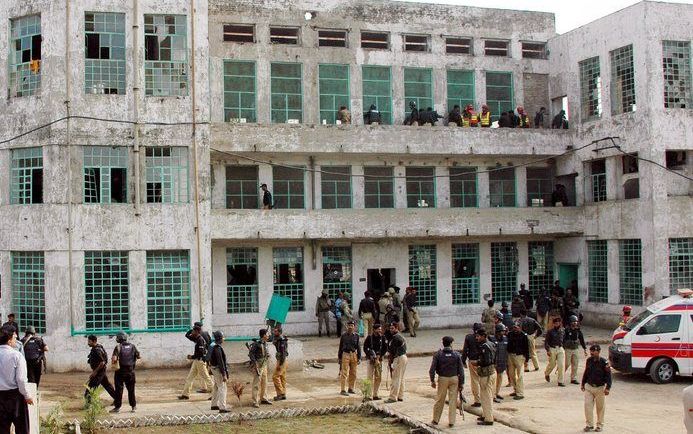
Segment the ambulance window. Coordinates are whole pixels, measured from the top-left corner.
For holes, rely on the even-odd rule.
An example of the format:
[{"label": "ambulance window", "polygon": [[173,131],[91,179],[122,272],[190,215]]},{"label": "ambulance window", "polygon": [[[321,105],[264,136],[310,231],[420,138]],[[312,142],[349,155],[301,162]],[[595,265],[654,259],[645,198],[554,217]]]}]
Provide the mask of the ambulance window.
[{"label": "ambulance window", "polygon": [[676,333],[679,329],[681,315],[675,314],[673,315],[660,315],[653,318],[644,325],[638,330],[637,335],[648,335],[670,333]]}]

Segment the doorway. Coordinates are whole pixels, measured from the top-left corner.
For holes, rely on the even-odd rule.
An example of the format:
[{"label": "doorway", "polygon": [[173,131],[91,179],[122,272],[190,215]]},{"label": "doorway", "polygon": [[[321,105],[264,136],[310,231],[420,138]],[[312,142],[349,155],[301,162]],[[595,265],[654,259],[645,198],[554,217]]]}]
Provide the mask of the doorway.
[{"label": "doorway", "polygon": [[378,300],[383,293],[391,286],[396,284],[395,276],[396,276],[395,268],[380,268],[376,269],[367,269],[367,289],[372,295],[375,300]]},{"label": "doorway", "polygon": [[[577,282],[578,276],[578,264],[559,263],[558,266],[560,286],[563,288],[570,288],[573,281]],[[577,296],[579,294],[573,294]]]}]

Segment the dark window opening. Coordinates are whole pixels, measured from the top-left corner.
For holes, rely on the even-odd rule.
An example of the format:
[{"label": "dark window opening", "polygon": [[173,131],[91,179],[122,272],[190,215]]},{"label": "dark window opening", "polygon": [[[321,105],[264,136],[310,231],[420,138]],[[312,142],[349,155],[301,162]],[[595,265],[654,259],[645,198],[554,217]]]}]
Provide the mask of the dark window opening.
[{"label": "dark window opening", "polygon": [[254,43],[255,41],[254,31],[255,29],[253,25],[234,24],[224,24],[223,29],[223,41],[228,42]]},{"label": "dark window opening", "polygon": [[270,27],[270,39],[271,43],[277,44],[298,45],[299,41],[299,28],[295,27]]},{"label": "dark window opening", "polygon": [[522,58],[541,59],[546,59],[546,44],[542,42],[522,42]]},{"label": "dark window opening", "polygon": [[147,203],[162,203],[162,183],[158,182],[148,182],[146,187],[147,193]]},{"label": "dark window opening", "polygon": [[446,54],[472,54],[472,41],[470,38],[466,38],[446,37]]},{"label": "dark window opening", "polygon": [[404,51],[424,52],[428,52],[428,41],[429,37],[426,35],[404,35]]},{"label": "dark window opening", "polygon": [[369,49],[389,49],[389,33],[373,32],[361,32],[361,47]]},{"label": "dark window opening", "polygon": [[259,191],[258,166],[226,166],[226,208],[231,209],[258,209]]},{"label": "dark window opening", "polygon": [[686,151],[666,151],[665,157],[666,159],[666,167],[669,169],[684,169],[687,163],[686,156]]},{"label": "dark window opening", "polygon": [[624,192],[624,199],[635,199],[639,198],[639,178],[631,179],[624,182],[623,186]]},{"label": "dark window opening", "polygon": [[489,40],[484,41],[485,47],[484,46],[485,51],[485,55],[490,56],[496,56],[509,57],[508,42],[509,41]]},{"label": "dark window opening", "polygon": [[111,168],[110,186],[111,194],[111,203],[123,203],[127,202],[126,194],[127,190],[126,175],[126,168]]},{"label": "dark window opening", "polygon": [[43,168],[32,169],[31,176],[31,204],[39,204],[43,203]]},{"label": "dark window opening", "polygon": [[30,60],[41,60],[41,55],[42,55],[41,51],[42,47],[42,36],[40,35],[34,35],[33,37],[32,35],[31,46],[31,56]]},{"label": "dark window opening", "polygon": [[154,61],[159,60],[159,46],[158,37],[155,35],[145,35],[145,60]]},{"label": "dark window opening", "polygon": [[624,155],[622,158],[623,174],[627,174],[638,173],[638,163],[637,154],[633,154],[629,155]]},{"label": "dark window opening", "polygon": [[347,30],[318,30],[318,42],[320,47],[347,47]]}]

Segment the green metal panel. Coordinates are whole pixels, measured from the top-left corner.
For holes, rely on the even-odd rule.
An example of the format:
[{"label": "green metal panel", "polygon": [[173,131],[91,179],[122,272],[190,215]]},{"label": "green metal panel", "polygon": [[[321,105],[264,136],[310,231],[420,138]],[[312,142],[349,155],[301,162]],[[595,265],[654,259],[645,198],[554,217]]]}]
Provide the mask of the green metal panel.
[{"label": "green metal panel", "polygon": [[257,276],[258,269],[257,248],[230,248],[226,250],[227,278],[227,313],[255,313],[259,312],[259,296]]},{"label": "green metal panel", "polygon": [[286,321],[286,317],[289,311],[292,304],[292,298],[288,297],[282,296],[276,293],[275,292],[272,296],[265,318],[273,321],[280,324],[284,324]]},{"label": "green metal panel", "polygon": [[602,110],[601,78],[599,57],[597,56],[579,62],[580,92],[582,121],[598,118],[601,116]]},{"label": "green metal panel", "polygon": [[273,253],[274,271],[273,275],[274,279],[274,293],[291,299],[291,306],[290,311],[305,311],[305,303],[303,265],[303,249],[300,247],[287,247],[285,248],[274,248]]},{"label": "green metal panel", "polygon": [[619,292],[620,304],[642,305],[643,301],[642,272],[641,247],[641,240],[637,239],[628,239],[626,240],[619,240],[619,277],[620,281]]},{"label": "green metal panel", "polygon": [[286,123],[288,120],[293,119],[303,122],[303,99],[302,76],[302,63],[283,63],[273,62],[271,65],[271,119],[272,123]]},{"label": "green metal panel", "polygon": [[146,260],[147,270],[147,298],[148,328],[159,330],[176,330],[189,326],[191,319],[190,311],[191,307],[189,255],[187,251],[148,251]]},{"label": "green metal panel", "polygon": [[560,286],[564,288],[568,288],[572,282],[572,281],[577,280],[578,266],[577,264],[568,264],[562,263],[558,264],[559,278],[559,282]]},{"label": "green metal panel", "polygon": [[187,203],[189,199],[189,177],[188,148],[182,147],[147,147],[145,160],[146,168],[147,203]]},{"label": "green metal panel", "polygon": [[691,108],[693,105],[693,95],[691,59],[691,45],[689,41],[662,41],[662,55],[664,87],[664,108]]},{"label": "green metal panel", "polygon": [[528,243],[528,250],[529,290],[532,294],[537,295],[544,289],[550,290],[554,282],[554,243],[551,241],[537,241]]},{"label": "green metal panel", "polygon": [[362,70],[363,94],[363,109],[364,113],[368,111],[371,105],[375,105],[380,112],[383,124],[392,124],[392,101],[391,78],[391,68],[388,66],[377,66],[363,65]]},{"label": "green metal panel", "polygon": [[409,245],[409,285],[413,287],[417,290],[418,302],[419,306],[437,306],[437,285],[436,252],[436,245]]},{"label": "green metal panel", "polygon": [[305,175],[304,168],[294,168],[278,166],[273,166],[273,186],[274,190],[273,194],[274,204],[274,208],[279,209],[305,209]]},{"label": "green metal panel", "polygon": [[455,105],[459,105],[462,111],[466,105],[471,104],[475,107],[475,76],[473,70],[447,70],[447,110],[451,112]]},{"label": "green metal panel", "polygon": [[516,207],[516,187],[515,168],[504,168],[500,169],[493,167],[489,167],[489,185],[490,207]]},{"label": "green metal panel", "polygon": [[187,17],[183,15],[156,15],[144,14],[145,58],[145,95],[150,96],[188,96],[188,63],[187,32]]},{"label": "green metal panel", "polygon": [[12,298],[12,310],[17,316],[19,326],[22,331],[29,326],[35,327],[37,333],[46,333],[45,292],[45,265],[43,252],[11,252]]},{"label": "green metal panel", "polygon": [[334,124],[337,112],[341,106],[345,106],[350,110],[350,90],[349,65],[331,64],[319,64],[319,80],[320,122],[326,120],[328,124]]},{"label": "green metal panel", "polygon": [[364,169],[364,190],[365,208],[394,208],[394,172],[392,167],[366,167]]},{"label": "green metal panel", "polygon": [[511,301],[513,292],[517,290],[518,256],[517,244],[514,242],[500,242],[496,243],[491,243],[491,259],[492,297],[496,302]]},{"label": "green metal panel", "polygon": [[486,102],[491,112],[493,121],[498,120],[502,112],[506,112],[514,109],[514,88],[512,72],[502,72],[486,71]]},{"label": "green metal panel", "polygon": [[607,240],[594,240],[592,241],[587,241],[588,257],[588,301],[598,303],[608,303],[608,265]]},{"label": "green metal panel", "polygon": [[452,304],[475,304],[479,303],[479,244],[452,244]]},{"label": "green metal panel", "polygon": [[259,191],[258,166],[226,166],[226,208],[233,209],[258,209],[259,205]]},{"label": "green metal panel", "polygon": [[8,92],[9,97],[20,97],[38,94],[40,90],[43,65],[41,48],[42,44],[41,25],[41,15],[32,15],[10,20],[10,34],[8,67],[9,71]]},{"label": "green metal panel", "polygon": [[343,209],[352,207],[351,176],[351,166],[321,166],[321,187],[322,209]]},{"label": "green metal panel", "polygon": [[84,255],[84,274],[86,327],[86,331],[123,330],[129,330],[129,296],[128,253],[123,251],[86,251]]},{"label": "green metal panel", "polygon": [[244,118],[248,122],[254,123],[257,122],[256,106],[256,66],[255,62],[249,61],[238,61],[224,60],[224,119],[226,123],[234,119],[239,119]]},{"label": "green metal panel", "polygon": [[84,89],[86,94],[126,94],[126,60],[125,56],[126,48],[125,17],[124,13],[85,12],[85,78]]},{"label": "green metal panel", "polygon": [[127,199],[127,183],[128,151],[128,147],[119,147],[87,146],[83,149],[84,181],[83,196],[84,203],[94,203],[107,204],[112,203],[112,199],[111,182],[114,175],[113,169],[118,169],[118,173],[122,173],[122,196]]},{"label": "green metal panel", "polygon": [[450,191],[450,208],[467,207],[478,207],[477,178],[477,169],[474,167],[449,167]]},{"label": "green metal panel", "polygon": [[429,107],[433,107],[433,96],[432,73],[432,69],[428,68],[404,68],[404,89],[405,105],[404,110],[405,114],[410,111],[409,106],[410,102],[416,102],[418,110],[425,110]]},{"label": "green metal panel", "polygon": [[322,246],[322,252],[323,274],[323,289],[327,290],[330,299],[335,300],[339,292],[351,295],[352,291],[352,258],[351,247],[345,246]]},{"label": "green metal panel", "polygon": [[42,147],[34,147],[30,148],[15,149],[11,150],[11,181],[10,204],[27,204],[42,203],[42,184],[36,184],[42,182],[43,172]]},{"label": "green metal panel", "polygon": [[424,200],[429,208],[436,208],[436,187],[435,168],[431,167],[406,167],[406,174],[407,208],[418,208]]}]

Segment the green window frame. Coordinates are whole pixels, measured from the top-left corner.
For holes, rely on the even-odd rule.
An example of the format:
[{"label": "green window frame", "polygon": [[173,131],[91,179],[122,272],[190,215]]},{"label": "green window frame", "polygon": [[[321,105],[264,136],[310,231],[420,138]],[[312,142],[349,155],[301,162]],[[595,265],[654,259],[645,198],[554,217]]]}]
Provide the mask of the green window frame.
[{"label": "green window frame", "polygon": [[693,288],[693,238],[673,238],[669,240],[669,280],[670,292],[672,295],[677,293],[677,290],[683,288]]},{"label": "green window frame", "polygon": [[528,278],[529,290],[532,294],[536,295],[540,294],[545,288],[548,292],[552,288],[554,281],[554,245],[553,241],[532,241],[528,243],[528,266],[529,274]]},{"label": "green window frame", "polygon": [[305,209],[305,168],[300,168],[277,166],[273,166],[273,186],[274,190],[273,195],[274,204],[273,208],[278,209]]},{"label": "green window frame", "polygon": [[619,240],[619,303],[639,306],[643,304],[642,271],[641,246],[641,240],[637,239]]},{"label": "green window frame", "polygon": [[599,57],[596,56],[579,62],[580,92],[581,110],[582,120],[587,121],[601,117],[602,109],[602,87]]},{"label": "green window frame", "polygon": [[147,203],[187,203],[189,199],[189,176],[188,147],[147,147],[145,153]]},{"label": "green window frame", "polygon": [[517,243],[513,242],[498,242],[496,243],[491,243],[491,271],[492,297],[495,302],[511,301],[513,292],[517,290],[518,254]]},{"label": "green window frame", "polygon": [[39,94],[41,86],[42,56],[41,15],[31,15],[10,20],[10,32],[8,68],[8,94],[9,98],[28,96]]},{"label": "green window frame", "polygon": [[103,334],[112,334],[122,330],[127,332],[130,328],[129,323],[129,278],[128,251],[84,251],[84,276],[86,332],[99,332]]},{"label": "green window frame", "polygon": [[407,208],[436,208],[436,180],[434,167],[407,167],[405,172],[406,180]]},{"label": "green window frame", "polygon": [[492,121],[498,121],[501,113],[514,110],[514,93],[513,72],[508,72],[486,71],[485,75],[486,79],[486,92],[487,104],[491,113]]},{"label": "green window frame", "polygon": [[416,103],[418,109],[422,111],[429,107],[433,107],[433,96],[432,69],[428,68],[404,68],[404,111],[405,115],[410,112],[409,105],[412,101]]},{"label": "green window frame", "polygon": [[85,204],[94,203],[100,204],[121,203],[128,203],[127,183],[128,151],[127,147],[88,146],[83,148],[84,183],[83,188],[83,200]]},{"label": "green window frame", "polygon": [[528,167],[526,170],[526,176],[527,206],[532,207],[533,205],[532,199],[539,199],[540,206],[552,206],[552,196],[554,185],[553,170],[549,167]]},{"label": "green window frame", "polygon": [[323,166],[321,169],[321,191],[322,209],[345,209],[352,208],[351,166]]},{"label": "green window frame", "polygon": [[632,44],[610,51],[611,83],[610,82],[611,96],[611,111],[613,115],[635,111],[636,107],[635,76],[633,54],[633,46]]},{"label": "green window frame", "polygon": [[46,333],[45,266],[44,252],[11,252],[12,309],[17,315],[21,331],[32,325],[39,334]]},{"label": "green window frame", "polygon": [[417,292],[418,306],[437,306],[437,290],[436,245],[409,245],[409,285],[415,288]]},{"label": "green window frame", "polygon": [[380,112],[382,123],[386,125],[392,124],[392,97],[391,74],[391,67],[387,66],[382,66],[362,65],[362,77],[363,109],[364,113],[368,111],[371,105],[375,105]]},{"label": "green window frame", "polygon": [[244,118],[246,122],[253,123],[257,123],[256,104],[257,104],[256,95],[257,86],[256,79],[256,63],[252,61],[238,61],[224,60],[223,70],[224,98],[224,122],[230,122],[235,121],[239,122]]},{"label": "green window frame", "polygon": [[322,286],[324,290],[327,290],[329,298],[334,301],[339,293],[349,294],[349,298],[353,301],[351,297],[352,289],[352,249],[348,246],[323,246],[321,250],[322,254],[323,274]]},{"label": "green window frame", "polygon": [[227,248],[226,253],[227,274],[226,309],[228,314],[255,313],[259,313],[259,295],[257,275],[258,267],[258,249],[250,247],[239,247],[237,248]]},{"label": "green window frame", "polygon": [[147,309],[148,329],[160,331],[180,331],[188,329],[191,319],[191,311],[190,268],[188,251],[147,251],[146,256],[147,294]]},{"label": "green window frame", "polygon": [[478,207],[477,174],[477,167],[449,167],[450,193],[450,207],[455,208]]},{"label": "green window frame", "polygon": [[598,303],[608,303],[608,297],[609,293],[608,286],[608,253],[606,240],[594,240],[587,241],[588,261],[588,301]]},{"label": "green window frame", "polygon": [[365,208],[394,208],[394,171],[393,167],[364,167],[364,192]]},{"label": "green window frame", "polygon": [[258,209],[259,205],[259,186],[258,166],[226,166],[226,209]]},{"label": "green window frame", "polygon": [[449,113],[453,108],[457,104],[462,111],[469,104],[475,105],[475,74],[473,70],[458,70],[452,69],[447,71],[447,107]]},{"label": "green window frame", "polygon": [[693,107],[692,75],[691,66],[691,45],[689,41],[662,41],[662,57],[664,88],[664,108],[689,108]]},{"label": "green window frame", "polygon": [[126,20],[125,13],[85,12],[85,76],[84,91],[88,94],[126,94],[126,41],[125,26]]},{"label": "green window frame", "polygon": [[349,65],[335,64],[322,64],[318,65],[319,83],[320,121],[325,121],[329,124],[336,124],[336,116],[341,106],[346,106],[350,111],[350,80]]},{"label": "green window frame", "polygon": [[511,167],[507,168],[503,168],[489,167],[489,187],[490,207],[516,207],[516,186],[515,169]]},{"label": "green window frame", "polygon": [[144,14],[145,59],[145,96],[188,96],[188,76],[187,15]]},{"label": "green window frame", "polygon": [[298,120],[299,124],[303,122],[303,97],[302,74],[302,63],[285,63],[273,62],[270,67],[271,71],[271,123],[286,123],[290,120]]},{"label": "green window frame", "polygon": [[479,273],[479,245],[475,243],[468,244],[452,244],[452,305],[467,304],[477,304],[480,300]]},{"label": "green window frame", "polygon": [[11,177],[10,200],[10,204],[38,204],[43,203],[43,166],[42,147],[30,147],[32,148],[11,149]]},{"label": "green window frame", "polygon": [[605,159],[592,161],[590,164],[591,171],[592,195],[592,202],[602,202],[607,200],[607,191],[606,168]]},{"label": "green window frame", "polygon": [[274,265],[273,272],[273,292],[283,296],[291,298],[291,305],[289,311],[305,311],[305,301],[303,267],[303,247],[283,247],[283,248],[273,248],[273,261]]}]

